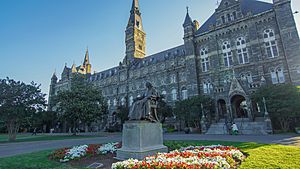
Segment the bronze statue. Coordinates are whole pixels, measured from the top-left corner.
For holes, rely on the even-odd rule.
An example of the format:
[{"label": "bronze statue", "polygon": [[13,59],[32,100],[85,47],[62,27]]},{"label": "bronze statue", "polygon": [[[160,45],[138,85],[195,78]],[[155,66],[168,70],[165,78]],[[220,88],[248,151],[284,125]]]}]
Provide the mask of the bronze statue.
[{"label": "bronze statue", "polygon": [[146,84],[147,90],[144,94],[144,95],[135,99],[132,106],[131,107],[129,113],[129,120],[148,120],[152,122],[157,122],[159,121],[157,117],[157,108],[158,94],[156,90],[155,90],[150,82],[147,82]]}]

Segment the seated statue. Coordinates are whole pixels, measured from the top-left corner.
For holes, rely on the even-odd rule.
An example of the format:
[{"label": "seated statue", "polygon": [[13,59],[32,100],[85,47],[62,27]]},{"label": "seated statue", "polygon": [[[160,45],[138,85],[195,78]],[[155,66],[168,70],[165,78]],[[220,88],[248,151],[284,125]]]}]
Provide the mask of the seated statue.
[{"label": "seated statue", "polygon": [[146,84],[147,90],[144,94],[144,95],[135,99],[130,109],[129,114],[129,120],[148,120],[152,122],[158,122],[157,113],[156,114],[157,109],[157,105],[158,95],[157,91],[154,89],[151,83],[147,82]]}]

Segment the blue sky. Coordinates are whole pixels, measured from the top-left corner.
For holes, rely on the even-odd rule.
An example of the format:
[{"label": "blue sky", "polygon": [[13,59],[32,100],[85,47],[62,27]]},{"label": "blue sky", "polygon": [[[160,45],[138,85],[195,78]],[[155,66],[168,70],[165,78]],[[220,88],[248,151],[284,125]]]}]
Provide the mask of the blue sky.
[{"label": "blue sky", "polygon": [[[55,70],[59,76],[66,62],[70,66],[74,63],[78,65],[82,63],[86,47],[89,48],[91,62],[93,67],[93,71],[101,71],[116,65],[125,57],[125,36],[124,32],[128,19],[132,0],[21,0],[0,0],[0,57],[1,61],[0,72],[0,78],[8,77],[27,82],[34,81],[41,84],[43,92],[48,93],[51,76]],[[153,54],[166,49],[182,44],[183,42],[182,38],[183,34],[182,24],[186,13],[186,6],[190,6],[190,13],[193,19],[197,19],[202,24],[215,10],[217,0],[140,0],[144,28],[147,34],[147,55]],[[293,0],[292,3],[294,10],[300,10],[300,0]],[[299,31],[300,25],[300,14],[295,15]],[[264,0],[270,3],[271,0]]]}]

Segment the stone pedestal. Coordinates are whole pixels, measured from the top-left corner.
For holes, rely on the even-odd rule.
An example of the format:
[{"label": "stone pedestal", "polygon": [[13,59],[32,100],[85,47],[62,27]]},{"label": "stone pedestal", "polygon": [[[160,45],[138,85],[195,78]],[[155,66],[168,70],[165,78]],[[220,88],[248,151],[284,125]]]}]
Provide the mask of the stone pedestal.
[{"label": "stone pedestal", "polygon": [[126,160],[131,158],[140,160],[147,156],[152,155],[154,155],[159,152],[166,152],[168,151],[167,147],[163,145],[163,134],[162,127],[161,123],[152,123],[145,121],[129,121],[131,122],[127,122],[123,125],[122,148],[117,151],[117,156],[116,158],[120,160]]}]

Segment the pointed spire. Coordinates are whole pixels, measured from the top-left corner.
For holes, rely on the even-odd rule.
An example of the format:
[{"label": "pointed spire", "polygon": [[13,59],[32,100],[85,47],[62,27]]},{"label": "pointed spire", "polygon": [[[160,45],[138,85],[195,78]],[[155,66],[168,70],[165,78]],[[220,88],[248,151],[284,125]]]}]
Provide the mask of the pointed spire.
[{"label": "pointed spire", "polygon": [[51,83],[56,83],[58,79],[56,75],[56,68],[53,74],[51,79]]},{"label": "pointed spire", "polygon": [[75,64],[74,62],[71,69],[72,73],[77,73],[77,69]]},{"label": "pointed spire", "polygon": [[138,0],[133,0],[132,4],[131,13],[139,13],[139,4]]},{"label": "pointed spire", "polygon": [[57,78],[56,73],[56,68],[52,76],[52,78]]},{"label": "pointed spire", "polygon": [[187,7],[187,12],[183,26],[186,26],[191,24],[192,26],[193,22],[189,14],[189,8],[187,5],[186,9]]},{"label": "pointed spire", "polygon": [[88,47],[87,47],[85,56],[84,60],[83,65],[87,65],[90,64],[89,57]]}]

